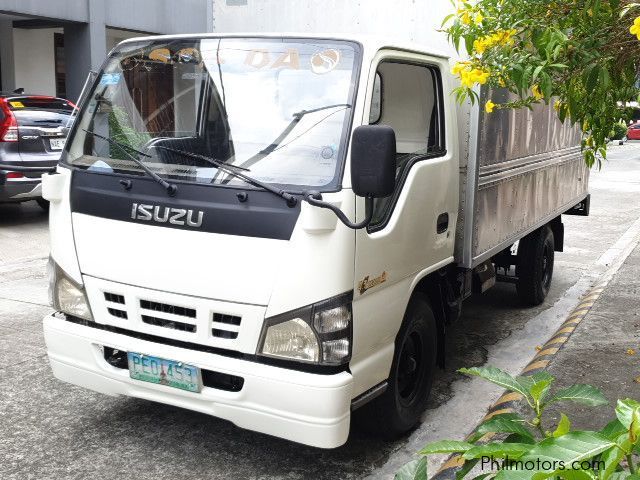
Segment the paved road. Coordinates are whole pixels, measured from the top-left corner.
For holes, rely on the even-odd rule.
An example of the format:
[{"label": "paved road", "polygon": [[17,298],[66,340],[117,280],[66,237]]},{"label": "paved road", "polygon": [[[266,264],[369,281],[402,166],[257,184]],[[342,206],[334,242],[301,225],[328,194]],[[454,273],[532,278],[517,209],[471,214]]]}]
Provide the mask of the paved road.
[{"label": "paved road", "polygon": [[566,217],[566,252],[557,254],[554,284],[547,302],[536,309],[518,309],[512,285],[499,285],[483,297],[470,299],[463,318],[450,333],[446,369],[438,375],[430,404],[421,427],[400,442],[384,443],[355,430],[344,448],[324,452],[240,429],[218,419],[140,400],[107,397],[58,382],[50,375],[39,320],[50,310],[47,304],[45,265],[48,253],[46,219],[35,203],[18,206],[0,206],[0,408],[0,479],[76,479],[92,478],[183,479],[271,478],[282,479],[387,478],[425,442],[442,438],[461,438],[473,427],[501,391],[454,373],[458,367],[481,365],[488,362],[517,374],[535,353],[535,348],[549,337],[616,253],[613,245],[640,216],[640,144],[613,147],[606,169],[592,174],[592,217]]}]

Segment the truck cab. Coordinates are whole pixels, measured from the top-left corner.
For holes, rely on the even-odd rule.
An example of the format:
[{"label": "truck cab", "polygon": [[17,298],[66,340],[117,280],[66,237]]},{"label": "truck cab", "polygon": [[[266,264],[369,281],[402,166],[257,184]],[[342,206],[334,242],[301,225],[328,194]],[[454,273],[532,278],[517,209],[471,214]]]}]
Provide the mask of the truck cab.
[{"label": "truck cab", "polygon": [[[464,235],[457,219],[464,210],[460,178],[468,164],[469,132],[459,127],[448,57],[419,47],[366,38],[260,35],[224,36],[198,35],[135,39],[121,43],[110,54],[81,107],[56,173],[44,177],[43,194],[51,203],[51,298],[56,312],[43,320],[50,363],[56,378],[110,395],[126,395],[183,407],[226,419],[239,426],[321,448],[336,448],[347,440],[353,411],[361,408],[384,432],[396,436],[414,427],[425,407],[434,370],[442,362],[445,325],[456,318],[461,299],[471,293],[471,276],[494,269],[491,260],[518,239],[503,238],[486,257],[464,265],[455,252]],[[583,187],[554,208],[551,217],[516,231],[521,237],[535,232],[586,197]]]}]

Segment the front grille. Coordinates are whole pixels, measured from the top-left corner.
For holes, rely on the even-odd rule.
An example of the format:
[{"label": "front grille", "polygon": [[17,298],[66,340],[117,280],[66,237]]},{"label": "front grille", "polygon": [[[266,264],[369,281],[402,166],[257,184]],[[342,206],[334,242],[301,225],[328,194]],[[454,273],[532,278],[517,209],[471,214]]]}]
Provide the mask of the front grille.
[{"label": "front grille", "polygon": [[214,325],[212,329],[212,335],[215,337],[225,339],[236,339],[238,336],[238,332],[236,327],[239,327],[241,323],[241,317],[227,314],[214,313],[212,318]]},{"label": "front grille", "polygon": [[213,315],[213,321],[219,323],[239,326],[241,322],[241,317],[231,315],[215,313]]},{"label": "front grille", "polygon": [[[231,350],[254,350],[253,345],[248,345],[252,338],[244,334],[242,317],[248,314],[259,316],[263,315],[261,309],[242,305],[224,304],[219,301],[121,285],[111,285],[107,281],[93,279],[89,282],[88,291],[97,322],[129,329],[149,334]],[[92,282],[98,283],[97,288],[93,289]]]},{"label": "front grille", "polygon": [[114,303],[116,303],[124,305],[125,303],[125,299],[123,295],[120,295],[107,292],[104,292],[104,296],[105,300]]},{"label": "front grille", "polygon": [[140,306],[142,309],[171,314],[173,315],[182,316],[190,318],[196,318],[196,311],[195,309],[161,303],[152,301],[144,300],[140,300]]},{"label": "front grille", "polygon": [[109,308],[107,308],[107,311],[113,316],[117,318],[124,319],[128,319],[128,315],[127,312],[119,309]]},{"label": "front grille", "polygon": [[227,330],[215,329],[216,328],[212,329],[212,334],[214,337],[230,339],[236,339],[238,335],[238,332],[226,331]]},{"label": "front grille", "polygon": [[141,316],[143,322],[152,325],[186,332],[195,333],[196,331],[196,325],[166,319],[162,318],[154,317],[146,315]]}]

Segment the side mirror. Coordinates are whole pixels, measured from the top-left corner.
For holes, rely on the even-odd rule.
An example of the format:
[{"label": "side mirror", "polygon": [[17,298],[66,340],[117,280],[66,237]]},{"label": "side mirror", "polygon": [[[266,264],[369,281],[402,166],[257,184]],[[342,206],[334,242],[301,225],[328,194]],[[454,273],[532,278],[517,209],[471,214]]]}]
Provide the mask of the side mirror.
[{"label": "side mirror", "polygon": [[351,166],[352,188],[356,196],[375,198],[384,198],[390,196],[395,189],[396,175],[396,138],[394,130],[390,126],[380,125],[365,125],[355,129],[352,140],[351,157]]}]

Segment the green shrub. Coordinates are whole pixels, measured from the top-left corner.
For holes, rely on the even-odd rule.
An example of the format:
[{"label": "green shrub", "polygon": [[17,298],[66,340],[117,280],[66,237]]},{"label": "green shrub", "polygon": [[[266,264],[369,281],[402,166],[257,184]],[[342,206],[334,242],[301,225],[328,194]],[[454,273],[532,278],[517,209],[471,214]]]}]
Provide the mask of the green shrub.
[{"label": "green shrub", "polygon": [[626,125],[621,123],[616,123],[618,124],[615,124],[612,131],[610,135],[611,140],[620,140],[626,137],[628,129]]}]

